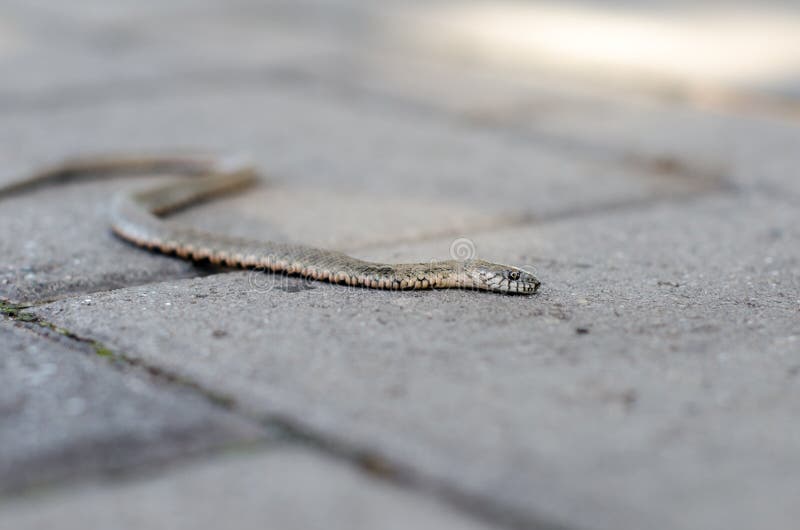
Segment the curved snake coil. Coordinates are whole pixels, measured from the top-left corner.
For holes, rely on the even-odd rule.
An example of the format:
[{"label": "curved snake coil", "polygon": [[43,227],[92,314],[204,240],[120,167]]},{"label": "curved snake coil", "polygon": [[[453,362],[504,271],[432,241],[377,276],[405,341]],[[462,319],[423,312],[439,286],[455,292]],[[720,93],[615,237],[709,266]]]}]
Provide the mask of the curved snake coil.
[{"label": "curved snake coil", "polygon": [[113,199],[111,210],[111,228],[119,237],[141,247],[197,261],[207,260],[216,264],[249,268],[257,268],[329,282],[372,288],[400,290],[450,288],[476,289],[505,293],[533,294],[541,283],[531,274],[518,268],[474,259],[405,264],[388,264],[363,261],[339,252],[296,244],[249,240],[202,232],[165,221],[160,216],[192,204],[251,186],[258,181],[257,172],[252,166],[230,160],[199,157],[133,156],[77,159],[40,172],[28,178],[0,188],[0,197],[54,182],[119,174],[179,174],[193,177],[140,192],[118,194]]}]

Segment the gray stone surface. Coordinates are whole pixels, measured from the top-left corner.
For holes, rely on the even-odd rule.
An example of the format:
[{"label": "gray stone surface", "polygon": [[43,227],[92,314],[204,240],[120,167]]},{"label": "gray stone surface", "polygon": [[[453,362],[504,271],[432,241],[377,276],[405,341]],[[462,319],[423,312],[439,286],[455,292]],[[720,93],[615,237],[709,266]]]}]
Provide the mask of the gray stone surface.
[{"label": "gray stone surface", "polygon": [[[34,303],[39,316],[128,355],[144,368],[121,371],[90,354],[91,344],[67,337],[46,338],[7,321],[0,322],[0,490],[15,492],[33,485],[84,482],[77,492],[55,487],[40,497],[15,498],[0,505],[0,525],[14,528],[112,526],[259,526],[275,520],[283,527],[466,527],[472,523],[427,497],[457,502],[501,524],[540,528],[790,529],[796,527],[800,432],[796,425],[800,361],[800,234],[796,71],[745,86],[640,85],[597,72],[563,75],[546,55],[525,68],[503,66],[448,47],[446,27],[434,47],[410,20],[429,12],[432,2],[345,0],[172,0],[59,2],[4,0],[0,13],[0,183],[78,153],[190,149],[251,153],[271,185],[179,213],[178,222],[244,236],[289,239],[345,249],[363,258],[396,261],[447,258],[454,238],[471,237],[480,257],[534,268],[545,283],[540,295],[525,299],[468,292],[394,293],[364,291],[248,272],[220,274],[128,247],[108,235],[105,202],[113,191],[141,182],[93,182],[48,189],[0,201],[0,298]],[[254,455],[221,455],[145,477],[139,468],[262,436],[249,422],[213,407],[202,395],[233,395],[238,414],[293,423],[311,444]],[[363,452],[381,457],[413,491],[404,491],[347,469],[342,457]],[[168,377],[144,377],[147,368],[186,378],[193,390]],[[659,17],[666,2],[648,2],[647,16]],[[669,3],[678,21],[690,2]],[[124,482],[110,481],[106,471],[122,471]],[[632,1],[603,4],[630,9]]]},{"label": "gray stone surface", "polygon": [[[49,300],[68,295],[183,277],[193,277],[206,272],[184,261],[142,251],[118,239],[111,233],[108,221],[108,201],[115,191],[132,183],[112,182],[73,184],[38,190],[28,194],[0,199],[0,298],[18,302]],[[155,181],[148,179],[151,186]]]},{"label": "gray stone surface", "polygon": [[798,163],[793,146],[800,141],[797,104],[791,101],[765,101],[699,95],[680,97],[654,98],[629,88],[580,83],[550,74],[510,72],[499,68],[478,68],[441,59],[422,61],[408,54],[370,52],[358,56],[358,75],[351,75],[346,82],[374,97],[391,97],[395,103],[426,107],[432,113],[449,113],[453,118],[480,128],[505,130],[534,142],[552,147],[567,156],[574,151],[588,152],[651,165],[651,170],[670,169],[669,173],[697,178],[719,178],[741,187],[769,188],[800,198],[800,191],[794,169]]},{"label": "gray stone surface", "polygon": [[355,190],[343,191],[332,188],[267,184],[246,193],[183,211],[173,218],[176,222],[210,231],[239,234],[251,238],[301,241],[307,244],[350,251],[376,245],[435,238],[451,234],[473,233],[518,222],[521,215],[495,213],[439,197],[383,197]]},{"label": "gray stone surface", "polygon": [[[343,9],[325,9],[321,2],[315,8],[316,16],[308,17],[308,3],[299,7],[296,2],[235,0],[228,2],[202,0],[197,2],[87,2],[77,9],[68,9],[54,2],[22,2],[11,0],[4,2],[2,18],[3,38],[0,42],[0,70],[3,80],[0,90],[0,108],[14,111],[58,107],[73,104],[83,104],[156,91],[179,81],[217,85],[221,79],[239,81],[277,74],[298,65],[335,60],[345,42],[340,35],[357,24],[358,17],[336,16]],[[50,46],[56,40],[59,47]]]},{"label": "gray stone surface", "polygon": [[247,421],[216,407],[196,392],[171,389],[139,373],[118,367],[90,352],[78,350],[57,336],[46,338],[16,326],[5,319],[0,322],[0,464],[0,493],[6,494],[58,482],[105,473],[118,472],[134,467],[159,465],[164,462],[229,446],[257,441],[265,436],[256,423]]},{"label": "gray stone surface", "polygon": [[[503,297],[471,292],[383,293],[281,279],[275,284],[245,272],[99,294],[88,307],[73,299],[41,307],[39,316],[105,341],[143,362],[175,371],[207,387],[235,395],[242,407],[259,414],[279,413],[326,436],[378,451],[427,479],[442,481],[454,491],[474,496],[527,522],[547,520],[578,528],[790,528],[798,515],[795,492],[800,485],[800,473],[795,456],[800,433],[792,419],[796,414],[800,296],[799,215],[794,205],[763,196],[731,195],[575,218],[543,225],[492,232],[475,240],[480,257],[535,266],[546,286],[538,297]],[[370,257],[406,259],[446,253],[450,241],[442,240],[421,245],[370,250]],[[206,339],[217,327],[226,333],[222,340]]]},{"label": "gray stone surface", "polygon": [[278,447],[263,453],[229,455],[151,476],[111,483],[107,482],[85,486],[52,497],[39,496],[12,503],[0,503],[0,527],[17,530],[50,529],[55,525],[65,530],[96,528],[172,530],[185,529],[213,530],[223,528],[238,530],[272,528],[286,530],[395,530],[411,528],[423,530],[475,530],[489,527],[421,496],[367,476],[343,464],[301,449]]}]

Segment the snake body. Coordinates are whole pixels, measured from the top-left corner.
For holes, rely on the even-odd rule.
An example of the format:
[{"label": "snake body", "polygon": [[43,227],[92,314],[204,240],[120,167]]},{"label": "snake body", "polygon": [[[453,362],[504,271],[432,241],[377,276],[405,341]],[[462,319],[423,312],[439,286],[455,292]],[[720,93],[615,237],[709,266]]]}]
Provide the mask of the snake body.
[{"label": "snake body", "polygon": [[199,157],[140,157],[134,156],[78,159],[40,172],[26,179],[0,189],[0,196],[42,185],[49,182],[126,173],[180,174],[193,177],[139,192],[123,193],[114,196],[111,206],[111,228],[117,236],[140,247],[193,260],[246,268],[256,268],[328,282],[371,288],[397,290],[451,288],[475,289],[507,293],[533,294],[541,284],[531,273],[515,267],[473,259],[404,264],[388,264],[363,261],[339,252],[297,244],[250,240],[203,232],[176,225],[161,216],[192,204],[251,186],[258,181],[258,175],[253,166],[228,160]]}]

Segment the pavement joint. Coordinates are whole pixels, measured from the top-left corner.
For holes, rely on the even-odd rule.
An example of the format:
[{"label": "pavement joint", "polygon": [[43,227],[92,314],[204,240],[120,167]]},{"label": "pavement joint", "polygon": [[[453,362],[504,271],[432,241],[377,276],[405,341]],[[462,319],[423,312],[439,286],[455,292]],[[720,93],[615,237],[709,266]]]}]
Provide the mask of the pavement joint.
[{"label": "pavement joint", "polygon": [[[35,306],[33,305],[16,305],[11,303],[0,301],[0,313],[11,320],[17,322],[45,338],[53,338],[53,333],[71,340],[73,345],[84,351],[88,350],[100,357],[105,358],[113,363],[119,363],[146,371],[151,376],[166,383],[175,384],[190,389],[204,396],[209,402],[233,411],[235,401],[232,397],[208,390],[200,385],[185,378],[156,367],[148,365],[142,361],[115,351],[100,341],[85,337],[68,329],[56,325],[36,315],[24,310]],[[43,305],[49,302],[42,302],[34,305]]]},{"label": "pavement joint", "polygon": [[[681,193],[669,196],[646,197],[592,205],[583,209],[570,209],[560,212],[543,215],[521,214],[514,216],[509,216],[488,225],[475,226],[470,229],[470,233],[474,235],[485,235],[502,230],[532,226],[542,226],[575,218],[582,218],[614,212],[639,211],[652,206],[668,203],[677,204],[706,197],[713,197],[732,196],[739,193],[737,186],[726,181],[718,187],[692,193]],[[393,245],[423,243],[434,241],[444,238],[462,236],[463,230],[423,234],[417,237],[398,239],[389,243],[372,243],[356,246],[348,246],[347,251],[366,251]],[[555,263],[559,260],[540,258],[551,263]]]}]

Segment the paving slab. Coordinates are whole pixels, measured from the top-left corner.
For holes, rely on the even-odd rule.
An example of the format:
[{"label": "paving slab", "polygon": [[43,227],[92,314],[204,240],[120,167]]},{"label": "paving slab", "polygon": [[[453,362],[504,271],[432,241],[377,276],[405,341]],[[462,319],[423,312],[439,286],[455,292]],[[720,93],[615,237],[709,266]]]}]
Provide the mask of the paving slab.
[{"label": "paving slab", "polygon": [[223,78],[252,75],[280,71],[297,64],[331,61],[337,57],[346,41],[338,35],[358,24],[358,17],[342,17],[320,4],[312,5],[313,15],[290,2],[217,1],[204,0],[197,2],[87,2],[68,10],[53,3],[5,2],[0,17],[5,38],[0,42],[0,72],[4,81],[0,86],[0,108],[16,110],[66,104],[150,92],[160,86],[181,80],[197,82],[199,77],[211,84]]},{"label": "paving slab", "polygon": [[606,119],[591,120],[591,126],[583,119],[566,120],[559,124],[554,121],[541,124],[540,132],[546,130],[565,137],[582,138],[600,145],[623,150],[641,156],[673,160],[694,161],[696,165],[714,168],[732,184],[744,189],[754,189],[800,200],[800,185],[795,177],[795,168],[798,162],[795,146],[800,139],[800,122],[793,118],[789,109],[776,109],[771,113],[748,112],[745,101],[741,114],[737,114],[735,108],[728,112],[720,112],[712,107],[707,112],[698,112],[675,104],[642,101],[624,108],[624,104],[615,105],[607,110]]},{"label": "paving slab", "polygon": [[58,186],[0,200],[0,298],[20,303],[54,299],[62,296],[184,277],[193,277],[206,273],[188,262],[171,259],[154,253],[144,253],[112,235],[108,222],[109,198],[121,188],[140,185],[152,185],[157,182],[151,178],[141,182],[99,182]]},{"label": "paving slab", "polygon": [[0,493],[7,494],[106,473],[116,473],[141,466],[156,466],[175,459],[265,439],[257,423],[244,420],[210,403],[208,399],[192,391],[170,388],[134,371],[112,366],[111,362],[91,352],[77,350],[56,336],[45,338],[2,319],[0,323],[0,473]]},{"label": "paving slab", "polygon": [[[95,294],[89,306],[79,299],[60,301],[35,310],[41,317],[100,340],[137,359],[235,396],[240,406],[256,414],[280,414],[328,438],[376,452],[417,474],[530,524],[547,521],[577,528],[792,528],[798,515],[795,492],[800,484],[796,455],[800,434],[796,426],[800,328],[800,234],[796,207],[762,195],[729,195],[611,212],[484,234],[474,240],[480,257],[535,267],[545,285],[539,296],[509,297],[463,291],[412,293],[369,291],[242,272]],[[446,256],[449,239],[370,250],[364,256],[389,260]]]},{"label": "paving slab", "polygon": [[494,527],[472,519],[430,499],[363,474],[348,465],[302,449],[285,447],[278,447],[263,453],[231,454],[205,462],[170,469],[165,472],[119,481],[87,485],[53,495],[42,495],[0,505],[0,527],[18,530],[47,529],[56,525],[67,530],[88,528],[148,529],[217,529],[223,527],[238,530],[272,528],[287,530],[340,530],[451,529],[478,529]]},{"label": "paving slab", "polygon": [[397,198],[373,195],[363,192],[266,182],[246,193],[217,200],[197,208],[185,210],[172,218],[173,222],[212,232],[229,233],[262,240],[266,238],[283,241],[299,240],[306,244],[349,251],[376,245],[433,238],[438,236],[482,231],[514,222],[516,217],[473,208],[445,198],[423,197],[413,199],[409,197]]},{"label": "paving slab", "polygon": [[433,55],[424,58],[402,49],[389,51],[379,48],[351,56],[352,65],[348,76],[330,77],[376,98],[389,98],[397,105],[426,108],[431,113],[449,113],[453,119],[477,128],[500,130],[561,151],[567,156],[575,150],[640,162],[697,178],[719,176],[732,185],[751,188],[771,189],[800,198],[800,191],[794,170],[797,164],[794,146],[800,141],[800,130],[796,105],[790,102],[761,105],[757,99],[740,98],[730,101],[712,94],[677,97],[657,97],[626,87],[608,87],[546,72],[529,72],[458,61]]}]

